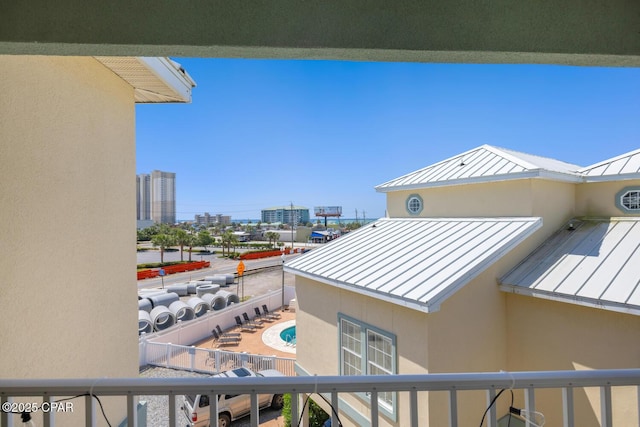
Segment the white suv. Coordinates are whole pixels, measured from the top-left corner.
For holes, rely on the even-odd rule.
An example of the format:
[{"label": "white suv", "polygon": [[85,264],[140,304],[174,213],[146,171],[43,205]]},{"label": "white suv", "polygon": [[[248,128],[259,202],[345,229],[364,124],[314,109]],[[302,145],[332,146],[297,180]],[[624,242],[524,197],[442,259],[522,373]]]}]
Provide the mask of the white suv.
[{"label": "white suv", "polygon": [[[242,394],[244,395],[218,395],[218,427],[229,427],[232,421],[244,417],[250,413],[250,395]],[[211,427],[209,417],[209,395],[184,395],[182,409],[189,422],[187,427]],[[247,368],[238,368],[233,370],[214,375],[211,378],[227,377],[268,376],[283,376],[282,373],[274,369],[264,370],[256,373]],[[283,405],[283,396],[280,394],[259,394],[259,409],[270,407],[274,409],[281,409]]]}]

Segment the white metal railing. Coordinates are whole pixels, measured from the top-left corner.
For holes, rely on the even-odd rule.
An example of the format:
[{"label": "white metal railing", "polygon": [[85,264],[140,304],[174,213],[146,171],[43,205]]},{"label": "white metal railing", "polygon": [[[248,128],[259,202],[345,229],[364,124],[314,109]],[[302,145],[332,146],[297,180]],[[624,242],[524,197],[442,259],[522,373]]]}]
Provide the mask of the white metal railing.
[{"label": "white metal railing", "polygon": [[[601,426],[610,427],[612,423],[612,388],[620,386],[640,386],[640,369],[625,370],[561,371],[531,372],[364,376],[353,377],[337,376],[263,377],[226,378],[166,378],[34,380],[0,380],[0,399],[3,405],[15,397],[32,396],[41,397],[44,402],[52,402],[52,396],[85,396],[85,426],[95,426],[96,420],[93,396],[127,396],[128,426],[135,426],[135,395],[165,395],[169,397],[170,427],[178,425],[185,418],[175,412],[176,396],[187,394],[208,394],[211,402],[217,402],[218,394],[249,394],[252,402],[251,425],[258,426],[258,393],[291,393],[292,426],[297,427],[300,407],[301,395],[317,393],[327,394],[334,407],[338,406],[339,394],[344,393],[371,393],[370,421],[372,427],[378,427],[378,413],[377,394],[383,392],[409,392],[410,412],[409,425],[418,427],[418,391],[443,391],[449,393],[449,408],[441,408],[449,413],[449,426],[457,427],[457,395],[459,391],[476,390],[485,390],[487,406],[501,389],[525,390],[525,410],[535,411],[535,390],[540,389],[562,389],[563,426],[574,427],[573,400],[573,389],[587,387],[599,387],[601,395]],[[486,426],[497,426],[495,405],[488,413]],[[44,427],[53,425],[55,413],[49,412],[44,419]],[[0,412],[0,426],[9,426],[9,414]],[[211,419],[217,419],[217,403],[210,406]],[[338,425],[337,415],[332,414],[332,425]],[[627,425],[636,424],[638,420],[630,421]]]},{"label": "white metal railing", "polygon": [[241,367],[247,367],[255,371],[267,369],[276,369],[288,376],[295,376],[295,359],[235,352],[213,349],[200,348],[192,346],[184,346],[167,343],[159,343],[147,342],[144,347],[144,359],[147,365],[211,374]]}]

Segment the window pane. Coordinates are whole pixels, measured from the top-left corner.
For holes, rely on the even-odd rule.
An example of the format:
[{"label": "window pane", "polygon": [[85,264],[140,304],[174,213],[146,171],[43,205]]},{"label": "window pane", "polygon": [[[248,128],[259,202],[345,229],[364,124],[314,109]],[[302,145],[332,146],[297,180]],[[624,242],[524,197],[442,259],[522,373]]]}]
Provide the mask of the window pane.
[{"label": "window pane", "polygon": [[625,193],[622,197],[622,202],[623,206],[630,210],[640,210],[640,191],[630,191]]},{"label": "window pane", "polygon": [[362,375],[362,359],[361,330],[360,326],[343,319],[341,321],[341,352],[342,358],[341,375]]},{"label": "window pane", "polygon": [[[369,330],[367,332],[367,374],[372,375],[384,375],[393,374],[392,340],[385,336]],[[378,393],[379,402],[389,408],[392,408],[393,400],[393,392]]]}]

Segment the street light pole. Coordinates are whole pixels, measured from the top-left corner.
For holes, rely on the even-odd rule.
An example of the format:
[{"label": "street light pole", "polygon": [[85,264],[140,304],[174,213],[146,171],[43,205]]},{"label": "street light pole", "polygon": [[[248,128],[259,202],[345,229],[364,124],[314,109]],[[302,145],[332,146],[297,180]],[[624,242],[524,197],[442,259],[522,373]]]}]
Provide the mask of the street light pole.
[{"label": "street light pole", "polygon": [[282,300],[281,311],[284,311],[284,285],[285,281],[284,270],[284,266],[286,258],[283,251],[283,254],[281,255],[282,263],[282,287],[281,298]]},{"label": "street light pole", "polygon": [[291,203],[290,217],[291,219],[291,252],[289,253],[293,253],[294,237],[293,232],[294,234],[294,229],[295,223],[293,207],[292,201]]}]

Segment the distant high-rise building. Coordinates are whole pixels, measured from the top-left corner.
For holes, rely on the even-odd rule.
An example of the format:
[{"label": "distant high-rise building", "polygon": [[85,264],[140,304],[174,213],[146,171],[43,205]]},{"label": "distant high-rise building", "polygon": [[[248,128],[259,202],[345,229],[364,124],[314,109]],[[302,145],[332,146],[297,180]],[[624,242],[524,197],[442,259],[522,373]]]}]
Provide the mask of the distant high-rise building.
[{"label": "distant high-rise building", "polygon": [[149,174],[139,174],[136,178],[136,191],[137,213],[137,221],[147,221],[151,220],[151,183]]},{"label": "distant high-rise building", "polygon": [[176,221],[176,208],[175,173],[156,170],[151,172],[151,219],[156,223],[163,223],[174,224]]}]

